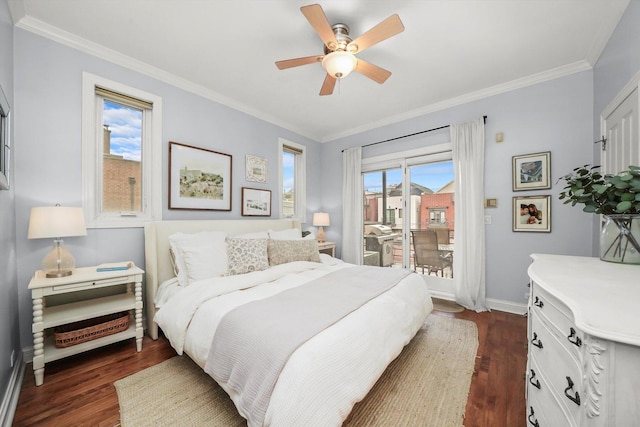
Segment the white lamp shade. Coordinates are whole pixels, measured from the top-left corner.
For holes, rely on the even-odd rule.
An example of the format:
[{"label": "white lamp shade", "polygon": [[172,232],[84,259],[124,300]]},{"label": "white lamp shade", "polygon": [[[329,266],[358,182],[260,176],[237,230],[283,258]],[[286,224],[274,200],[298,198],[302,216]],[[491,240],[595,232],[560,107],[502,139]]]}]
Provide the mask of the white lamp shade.
[{"label": "white lamp shade", "polygon": [[84,213],[82,207],[69,207],[56,206],[52,207],[35,207],[31,209],[28,233],[28,239],[43,238],[54,238],[78,236],[86,236],[87,232],[84,219]]},{"label": "white lamp shade", "polygon": [[313,218],[313,226],[330,226],[330,217],[328,213],[324,213],[320,212],[321,213],[314,213]]},{"label": "white lamp shade", "polygon": [[350,74],[356,67],[357,63],[356,57],[350,53],[345,51],[335,51],[328,54],[323,58],[322,65],[328,74],[337,78],[343,78]]}]

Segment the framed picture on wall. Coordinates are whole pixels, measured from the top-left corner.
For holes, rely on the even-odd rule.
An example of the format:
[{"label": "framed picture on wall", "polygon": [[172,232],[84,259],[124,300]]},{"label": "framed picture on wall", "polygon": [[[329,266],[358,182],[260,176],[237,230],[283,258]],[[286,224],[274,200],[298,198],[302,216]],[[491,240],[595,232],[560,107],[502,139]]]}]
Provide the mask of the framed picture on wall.
[{"label": "framed picture on wall", "polygon": [[523,155],[513,156],[512,161],[512,183],[513,191],[518,191],[547,189],[551,189],[550,152],[540,152],[542,153],[527,154]]},{"label": "framed picture on wall", "polygon": [[243,187],[242,190],[242,207],[241,216],[271,216],[271,190],[266,190]]},{"label": "framed picture on wall", "polygon": [[551,232],[551,195],[541,195],[539,196],[531,196],[525,197],[519,196],[513,197],[513,231],[536,232]]},{"label": "framed picture on wall", "polygon": [[232,156],[227,154],[175,142],[169,142],[169,209],[219,210],[230,211],[232,206],[231,204]]},{"label": "framed picture on wall", "polygon": [[266,183],[267,179],[267,159],[261,157],[250,155],[246,155],[246,181],[257,182],[262,183]]}]

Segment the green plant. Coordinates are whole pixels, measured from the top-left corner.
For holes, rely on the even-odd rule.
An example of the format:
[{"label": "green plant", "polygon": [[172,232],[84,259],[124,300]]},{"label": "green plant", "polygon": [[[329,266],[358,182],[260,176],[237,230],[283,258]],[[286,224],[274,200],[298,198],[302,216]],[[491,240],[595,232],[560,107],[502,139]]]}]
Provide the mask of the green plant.
[{"label": "green plant", "polygon": [[628,170],[622,171],[615,175],[603,175],[596,170],[599,166],[586,165],[573,169],[572,173],[562,177],[558,180],[565,180],[567,184],[559,195],[559,199],[565,199],[564,204],[570,203],[574,206],[579,203],[584,205],[583,212],[608,215],[617,214],[640,214],[640,166],[629,166]]}]

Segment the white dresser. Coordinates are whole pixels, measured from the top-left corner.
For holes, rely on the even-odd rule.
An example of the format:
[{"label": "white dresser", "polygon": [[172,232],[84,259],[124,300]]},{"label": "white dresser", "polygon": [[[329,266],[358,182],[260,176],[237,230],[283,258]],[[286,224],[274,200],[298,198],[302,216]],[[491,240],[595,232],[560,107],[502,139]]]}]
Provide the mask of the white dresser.
[{"label": "white dresser", "polygon": [[532,263],[528,270],[532,288],[529,304],[527,383],[527,425],[543,427],[556,426],[608,426],[613,427],[640,426],[640,266],[615,264],[601,261],[597,258],[534,254]]}]

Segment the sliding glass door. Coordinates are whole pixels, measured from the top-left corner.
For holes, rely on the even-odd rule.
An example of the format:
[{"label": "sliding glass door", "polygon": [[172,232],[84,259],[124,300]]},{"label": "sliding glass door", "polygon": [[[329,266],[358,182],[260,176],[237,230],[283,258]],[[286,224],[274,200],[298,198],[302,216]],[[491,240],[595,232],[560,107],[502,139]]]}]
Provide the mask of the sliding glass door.
[{"label": "sliding glass door", "polygon": [[[426,275],[433,275],[446,278],[452,276],[453,251],[453,240],[455,236],[453,166],[449,152],[445,152],[368,164],[363,163],[364,204],[363,213],[364,228],[363,232],[364,260],[365,265],[376,265],[384,267],[401,267],[413,269]],[[423,236],[434,241],[428,244],[421,244]],[[419,239],[414,246],[414,236]]]}]

